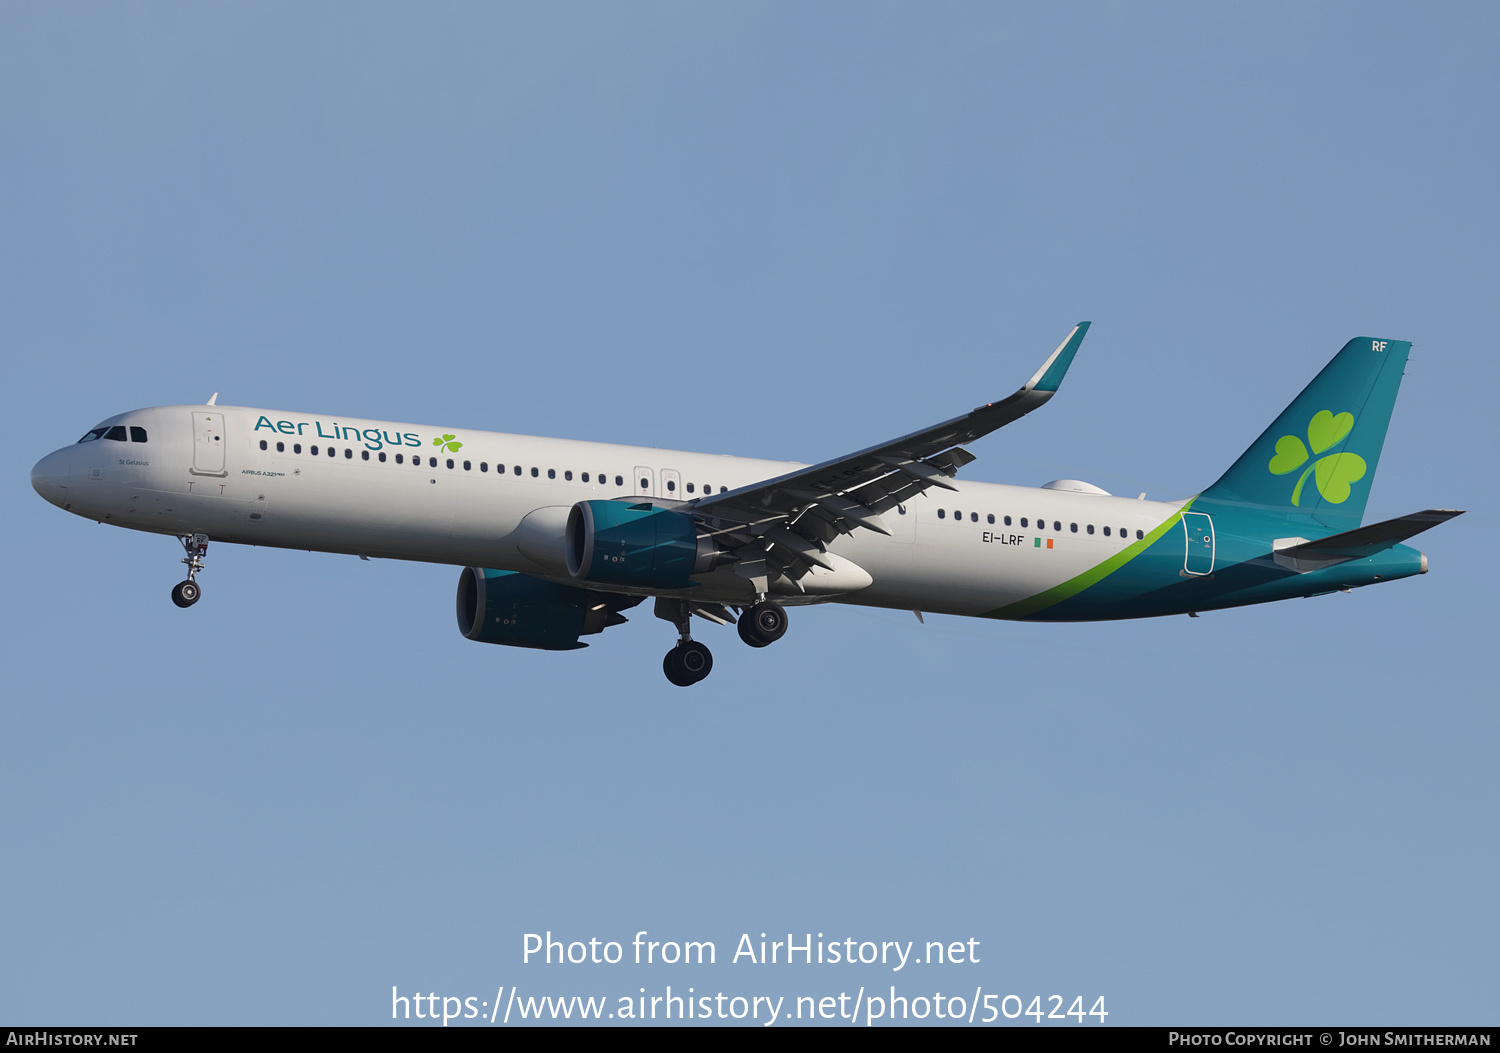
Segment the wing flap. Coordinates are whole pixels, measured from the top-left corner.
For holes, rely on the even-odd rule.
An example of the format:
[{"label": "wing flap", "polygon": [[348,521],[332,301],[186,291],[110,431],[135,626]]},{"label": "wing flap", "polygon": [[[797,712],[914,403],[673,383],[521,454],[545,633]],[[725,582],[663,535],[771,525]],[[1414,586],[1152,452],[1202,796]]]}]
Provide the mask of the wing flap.
[{"label": "wing flap", "polygon": [[828,568],[825,545],[839,534],[864,529],[890,535],[880,516],[931,488],[956,489],[949,480],[976,457],[960,445],[978,439],[1042,406],[1055,394],[1091,323],[1079,322],[1024,386],[1009,396],[942,423],[860,451],[698,501],[689,507],[703,526],[728,548],[738,549],[736,573],[751,580],[762,593],[768,576],[781,573],[796,583],[814,566]]}]

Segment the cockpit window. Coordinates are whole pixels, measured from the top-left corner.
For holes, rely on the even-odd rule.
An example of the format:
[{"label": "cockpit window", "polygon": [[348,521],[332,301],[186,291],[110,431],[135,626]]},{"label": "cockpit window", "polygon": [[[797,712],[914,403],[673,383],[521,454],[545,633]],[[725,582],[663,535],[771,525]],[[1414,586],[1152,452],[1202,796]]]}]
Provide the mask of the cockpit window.
[{"label": "cockpit window", "polygon": [[147,434],[146,429],[136,426],[130,426],[130,437],[132,442],[143,443],[147,442]]},{"label": "cockpit window", "polygon": [[127,441],[126,427],[118,425],[110,428],[105,435],[106,439],[118,441]]},{"label": "cockpit window", "polygon": [[109,429],[106,427],[98,427],[89,432],[78,441],[80,443],[94,441],[102,438]]}]

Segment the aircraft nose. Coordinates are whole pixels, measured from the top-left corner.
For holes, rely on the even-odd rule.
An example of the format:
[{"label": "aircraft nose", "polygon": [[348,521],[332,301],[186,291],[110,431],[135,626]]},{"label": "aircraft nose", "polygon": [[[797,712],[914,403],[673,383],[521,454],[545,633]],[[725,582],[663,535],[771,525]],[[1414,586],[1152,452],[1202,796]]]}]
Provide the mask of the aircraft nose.
[{"label": "aircraft nose", "polygon": [[62,506],[66,502],[69,483],[69,450],[63,449],[49,454],[36,463],[31,472],[31,484],[38,494],[51,503]]}]

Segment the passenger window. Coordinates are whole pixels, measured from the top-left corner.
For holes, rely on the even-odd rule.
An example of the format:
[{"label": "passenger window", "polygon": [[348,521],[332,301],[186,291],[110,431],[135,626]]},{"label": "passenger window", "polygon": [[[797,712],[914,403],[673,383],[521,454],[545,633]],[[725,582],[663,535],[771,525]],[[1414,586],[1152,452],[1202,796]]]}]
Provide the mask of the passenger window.
[{"label": "passenger window", "polygon": [[547,477],[550,479],[555,480],[556,476],[556,472],[555,469],[551,469],[549,468],[547,472]]},{"label": "passenger window", "polygon": [[[1061,525],[1060,521],[1054,521],[1053,528],[1055,532],[1061,532]],[[1074,529],[1076,532],[1076,524],[1074,524]]]},{"label": "passenger window", "polygon": [[987,522],[992,525],[996,522],[995,516],[992,514],[987,515]]},{"label": "passenger window", "polygon": [[513,473],[517,476],[521,476],[523,471],[521,465],[516,465],[513,469]]},{"label": "passenger window", "polygon": [[147,442],[147,434],[145,429],[137,426],[130,426],[131,441],[141,443]]},{"label": "passenger window", "polygon": [[691,483],[686,484],[686,491],[690,494],[695,493],[695,484]]},{"label": "passenger window", "polygon": [[584,471],[581,475],[581,481],[587,484],[590,480],[590,473]]},{"label": "passenger window", "polygon": [[623,486],[623,477],[616,474],[615,479],[615,486]]},{"label": "passenger window", "polygon": [[314,456],[318,455],[319,451],[319,447],[315,445],[309,447],[310,454]]},{"label": "passenger window", "polygon": [[382,451],[378,455],[378,459],[381,463],[385,463],[387,461],[387,457],[386,453]]},{"label": "passenger window", "polygon": [[336,457],[336,452],[335,448],[329,447],[328,450],[328,456],[332,457]]},{"label": "passenger window", "polygon": [[480,462],[480,472],[488,472],[488,466],[487,462]]},{"label": "passenger window", "polygon": [[399,453],[395,455],[395,463],[400,464],[404,464],[403,455]]},{"label": "passenger window", "polygon": [[1104,537],[1111,537],[1111,528],[1107,526],[1102,527]]},{"label": "passenger window", "polygon": [[361,456],[362,460],[366,461],[370,461],[370,451],[366,450],[361,450]]},{"label": "passenger window", "polygon": [[451,457],[446,460],[446,467],[450,470],[454,468],[454,461]]},{"label": "passenger window", "polygon": [[907,511],[904,505],[898,505],[898,513],[901,515],[906,515]]},{"label": "passenger window", "polygon": [[944,519],[946,515],[945,510],[941,508],[937,509],[937,517],[940,519]]},{"label": "passenger window", "polygon": [[[977,512],[971,512],[970,517],[972,522],[978,523],[979,516]],[[993,523],[993,516],[990,517],[990,522]]]},{"label": "passenger window", "polygon": [[463,468],[466,472],[471,470],[471,462],[466,459],[463,463]]},{"label": "passenger window", "polygon": [[346,459],[352,459],[353,455],[352,449],[345,448],[344,454]]},{"label": "passenger window", "polygon": [[437,468],[437,459],[434,457],[429,457],[429,467],[433,468]]},{"label": "passenger window", "polygon": [[1086,529],[1088,534],[1092,535],[1095,531],[1094,525],[1089,524]]},{"label": "passenger window", "polygon": [[727,493],[727,487],[721,486],[719,492],[722,493]]},{"label": "passenger window", "polygon": [[[1012,525],[1012,518],[1008,515],[1003,518],[1004,525],[1008,526]],[[1024,519],[1023,524],[1024,526]]]},{"label": "passenger window", "polygon": [[676,484],[674,480],[667,480],[667,489],[669,493],[675,492]]},{"label": "passenger window", "polygon": [[1136,535],[1137,540],[1144,540],[1144,534],[1142,530],[1138,529],[1137,528]]},{"label": "passenger window", "polygon": [[1078,533],[1078,523],[1074,522],[1070,524],[1070,531],[1074,533]]},{"label": "passenger window", "polygon": [[260,440],[259,444],[259,448],[264,451],[268,449],[268,444],[266,440]]},{"label": "passenger window", "polygon": [[103,427],[91,430],[77,442],[81,443],[98,440],[106,433],[108,429]]},{"label": "passenger window", "polygon": [[278,453],[285,452],[285,447],[284,442],[278,441],[276,445],[277,451]]},{"label": "passenger window", "polygon": [[649,479],[643,477],[640,481],[640,485],[643,490],[650,488],[650,483]]},{"label": "passenger window", "polygon": [[961,520],[963,516],[962,512],[956,509],[953,514],[955,520]]},{"label": "passenger window", "polygon": [[565,481],[572,481],[573,475],[572,470],[566,470],[564,473],[564,477]]},{"label": "passenger window", "polygon": [[1020,526],[1024,528],[1028,527],[1028,520],[1025,516],[1020,519]]},{"label": "passenger window", "polygon": [[294,445],[293,449],[294,453],[299,454],[302,452],[302,447],[300,443]]},{"label": "passenger window", "polygon": [[126,430],[124,426],[112,426],[106,434],[104,438],[117,441],[127,441]]}]

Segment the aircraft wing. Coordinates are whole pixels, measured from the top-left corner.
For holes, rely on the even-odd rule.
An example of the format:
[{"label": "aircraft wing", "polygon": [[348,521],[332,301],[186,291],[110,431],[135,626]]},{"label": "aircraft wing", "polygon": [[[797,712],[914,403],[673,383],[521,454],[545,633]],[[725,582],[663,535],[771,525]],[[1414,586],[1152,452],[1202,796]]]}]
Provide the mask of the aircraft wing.
[{"label": "aircraft wing", "polygon": [[690,510],[738,559],[737,571],[756,582],[760,592],[769,568],[797,581],[813,566],[830,567],[823,555],[827,543],[840,534],[863,528],[889,535],[880,515],[932,487],[955,489],[949,480],[976,457],[960,446],[990,433],[1045,404],[1056,392],[1091,323],[1080,322],[1020,390],[999,401],[983,405],[966,414],[876,446],[696,502]]}]

